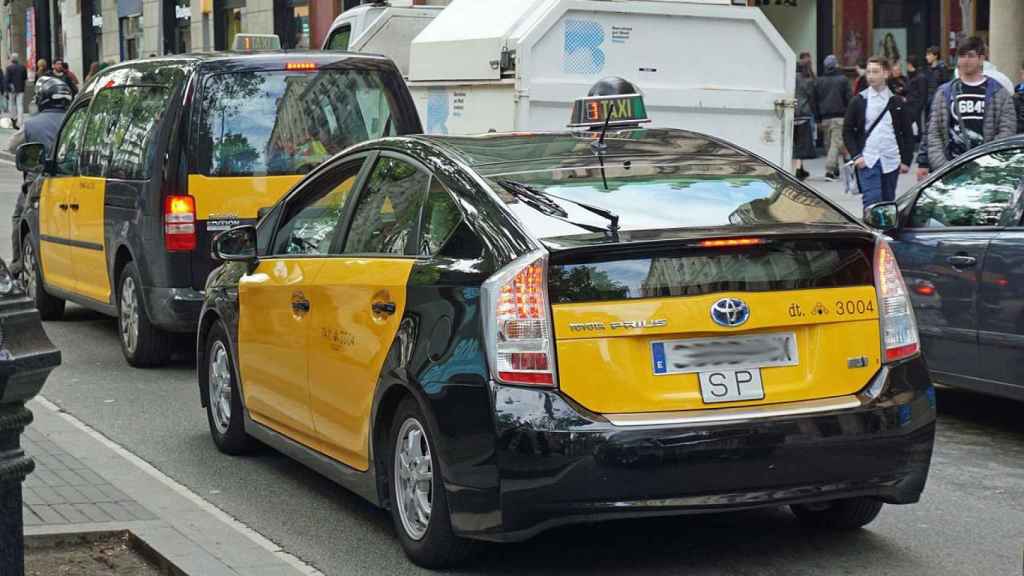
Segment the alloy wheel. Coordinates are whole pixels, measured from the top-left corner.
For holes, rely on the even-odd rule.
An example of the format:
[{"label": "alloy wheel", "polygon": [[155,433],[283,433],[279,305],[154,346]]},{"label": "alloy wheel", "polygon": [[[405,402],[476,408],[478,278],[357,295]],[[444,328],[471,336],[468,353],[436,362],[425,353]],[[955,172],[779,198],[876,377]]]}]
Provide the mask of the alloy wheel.
[{"label": "alloy wheel", "polygon": [[120,302],[120,317],[121,337],[126,349],[130,355],[134,354],[138,343],[139,325],[139,302],[136,284],[132,276],[126,275],[122,282]]},{"label": "alloy wheel", "polygon": [[423,538],[429,526],[433,497],[433,475],[431,453],[424,428],[418,420],[410,417],[403,422],[396,439],[394,468],[394,479],[396,490],[398,512],[404,528],[409,537],[417,541]]},{"label": "alloy wheel", "polygon": [[37,282],[37,270],[36,272],[37,263],[31,241],[27,238],[23,242],[22,257],[23,266],[22,271],[22,283],[26,294],[33,302],[36,300],[38,287]]},{"label": "alloy wheel", "polygon": [[232,378],[227,349],[221,340],[216,340],[211,348],[210,355],[208,380],[209,384],[209,400],[212,416],[217,429],[222,434],[226,433],[231,422]]}]

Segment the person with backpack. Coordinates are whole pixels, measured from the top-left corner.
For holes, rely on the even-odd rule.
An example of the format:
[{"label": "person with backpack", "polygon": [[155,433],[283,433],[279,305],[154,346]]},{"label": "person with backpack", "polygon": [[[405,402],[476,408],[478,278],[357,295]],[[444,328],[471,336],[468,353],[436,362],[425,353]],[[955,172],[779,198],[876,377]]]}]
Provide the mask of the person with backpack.
[{"label": "person with backpack", "polygon": [[998,81],[986,76],[984,72],[986,49],[984,42],[979,37],[971,37],[957,48],[957,69],[959,77],[948,82],[939,87],[932,103],[932,112],[927,132],[928,158],[932,172],[937,170],[953,159],[982,144],[1011,136],[1017,132],[1016,112],[1012,96]]},{"label": "person with backpack", "polygon": [[894,200],[899,176],[909,171],[915,148],[909,107],[903,98],[894,94],[887,84],[891,70],[888,62],[882,57],[870,57],[867,62],[866,75],[869,87],[852,98],[845,117],[843,135],[844,143],[853,159],[864,207],[880,202]]}]

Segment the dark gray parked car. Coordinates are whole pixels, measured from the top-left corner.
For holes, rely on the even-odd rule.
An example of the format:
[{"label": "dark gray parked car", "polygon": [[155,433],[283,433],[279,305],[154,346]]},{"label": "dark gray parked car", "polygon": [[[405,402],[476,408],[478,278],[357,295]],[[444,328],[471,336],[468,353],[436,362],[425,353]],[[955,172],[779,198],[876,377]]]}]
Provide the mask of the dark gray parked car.
[{"label": "dark gray parked car", "polygon": [[864,214],[867,222],[885,229],[894,239],[892,245],[912,296],[925,355],[934,380],[942,384],[1024,401],[1024,214],[1024,137],[1015,137],[980,147],[956,160],[898,199],[894,228],[882,221],[892,217],[892,205],[876,205]]}]

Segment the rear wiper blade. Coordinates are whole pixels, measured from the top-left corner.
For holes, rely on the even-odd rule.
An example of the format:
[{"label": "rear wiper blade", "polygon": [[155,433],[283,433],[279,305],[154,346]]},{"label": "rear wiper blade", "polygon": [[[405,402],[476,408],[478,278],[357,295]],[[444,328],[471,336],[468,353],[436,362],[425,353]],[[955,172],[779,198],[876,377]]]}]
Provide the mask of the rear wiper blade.
[{"label": "rear wiper blade", "polygon": [[[512,180],[501,180],[497,183],[511,193],[532,207],[544,213],[589,231],[609,233],[616,237],[619,230],[619,216],[613,212],[602,208],[545,192],[532,187],[524,183]],[[607,228],[598,227],[573,221],[568,218],[568,213],[552,199],[560,200],[577,206],[606,219],[611,223]]]}]

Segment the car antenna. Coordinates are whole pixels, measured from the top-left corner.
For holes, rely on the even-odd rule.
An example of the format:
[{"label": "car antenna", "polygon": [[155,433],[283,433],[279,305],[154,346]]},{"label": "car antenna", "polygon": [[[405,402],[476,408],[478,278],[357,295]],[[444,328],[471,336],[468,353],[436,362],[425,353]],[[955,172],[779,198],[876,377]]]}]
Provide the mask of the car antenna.
[{"label": "car antenna", "polygon": [[606,175],[603,159],[603,153],[607,148],[605,141],[606,134],[610,123],[610,119],[613,107],[609,106],[604,123],[602,127],[600,136],[598,141],[592,144],[592,148],[594,152],[598,157],[600,164],[602,179],[604,188],[607,192],[609,190]]}]

